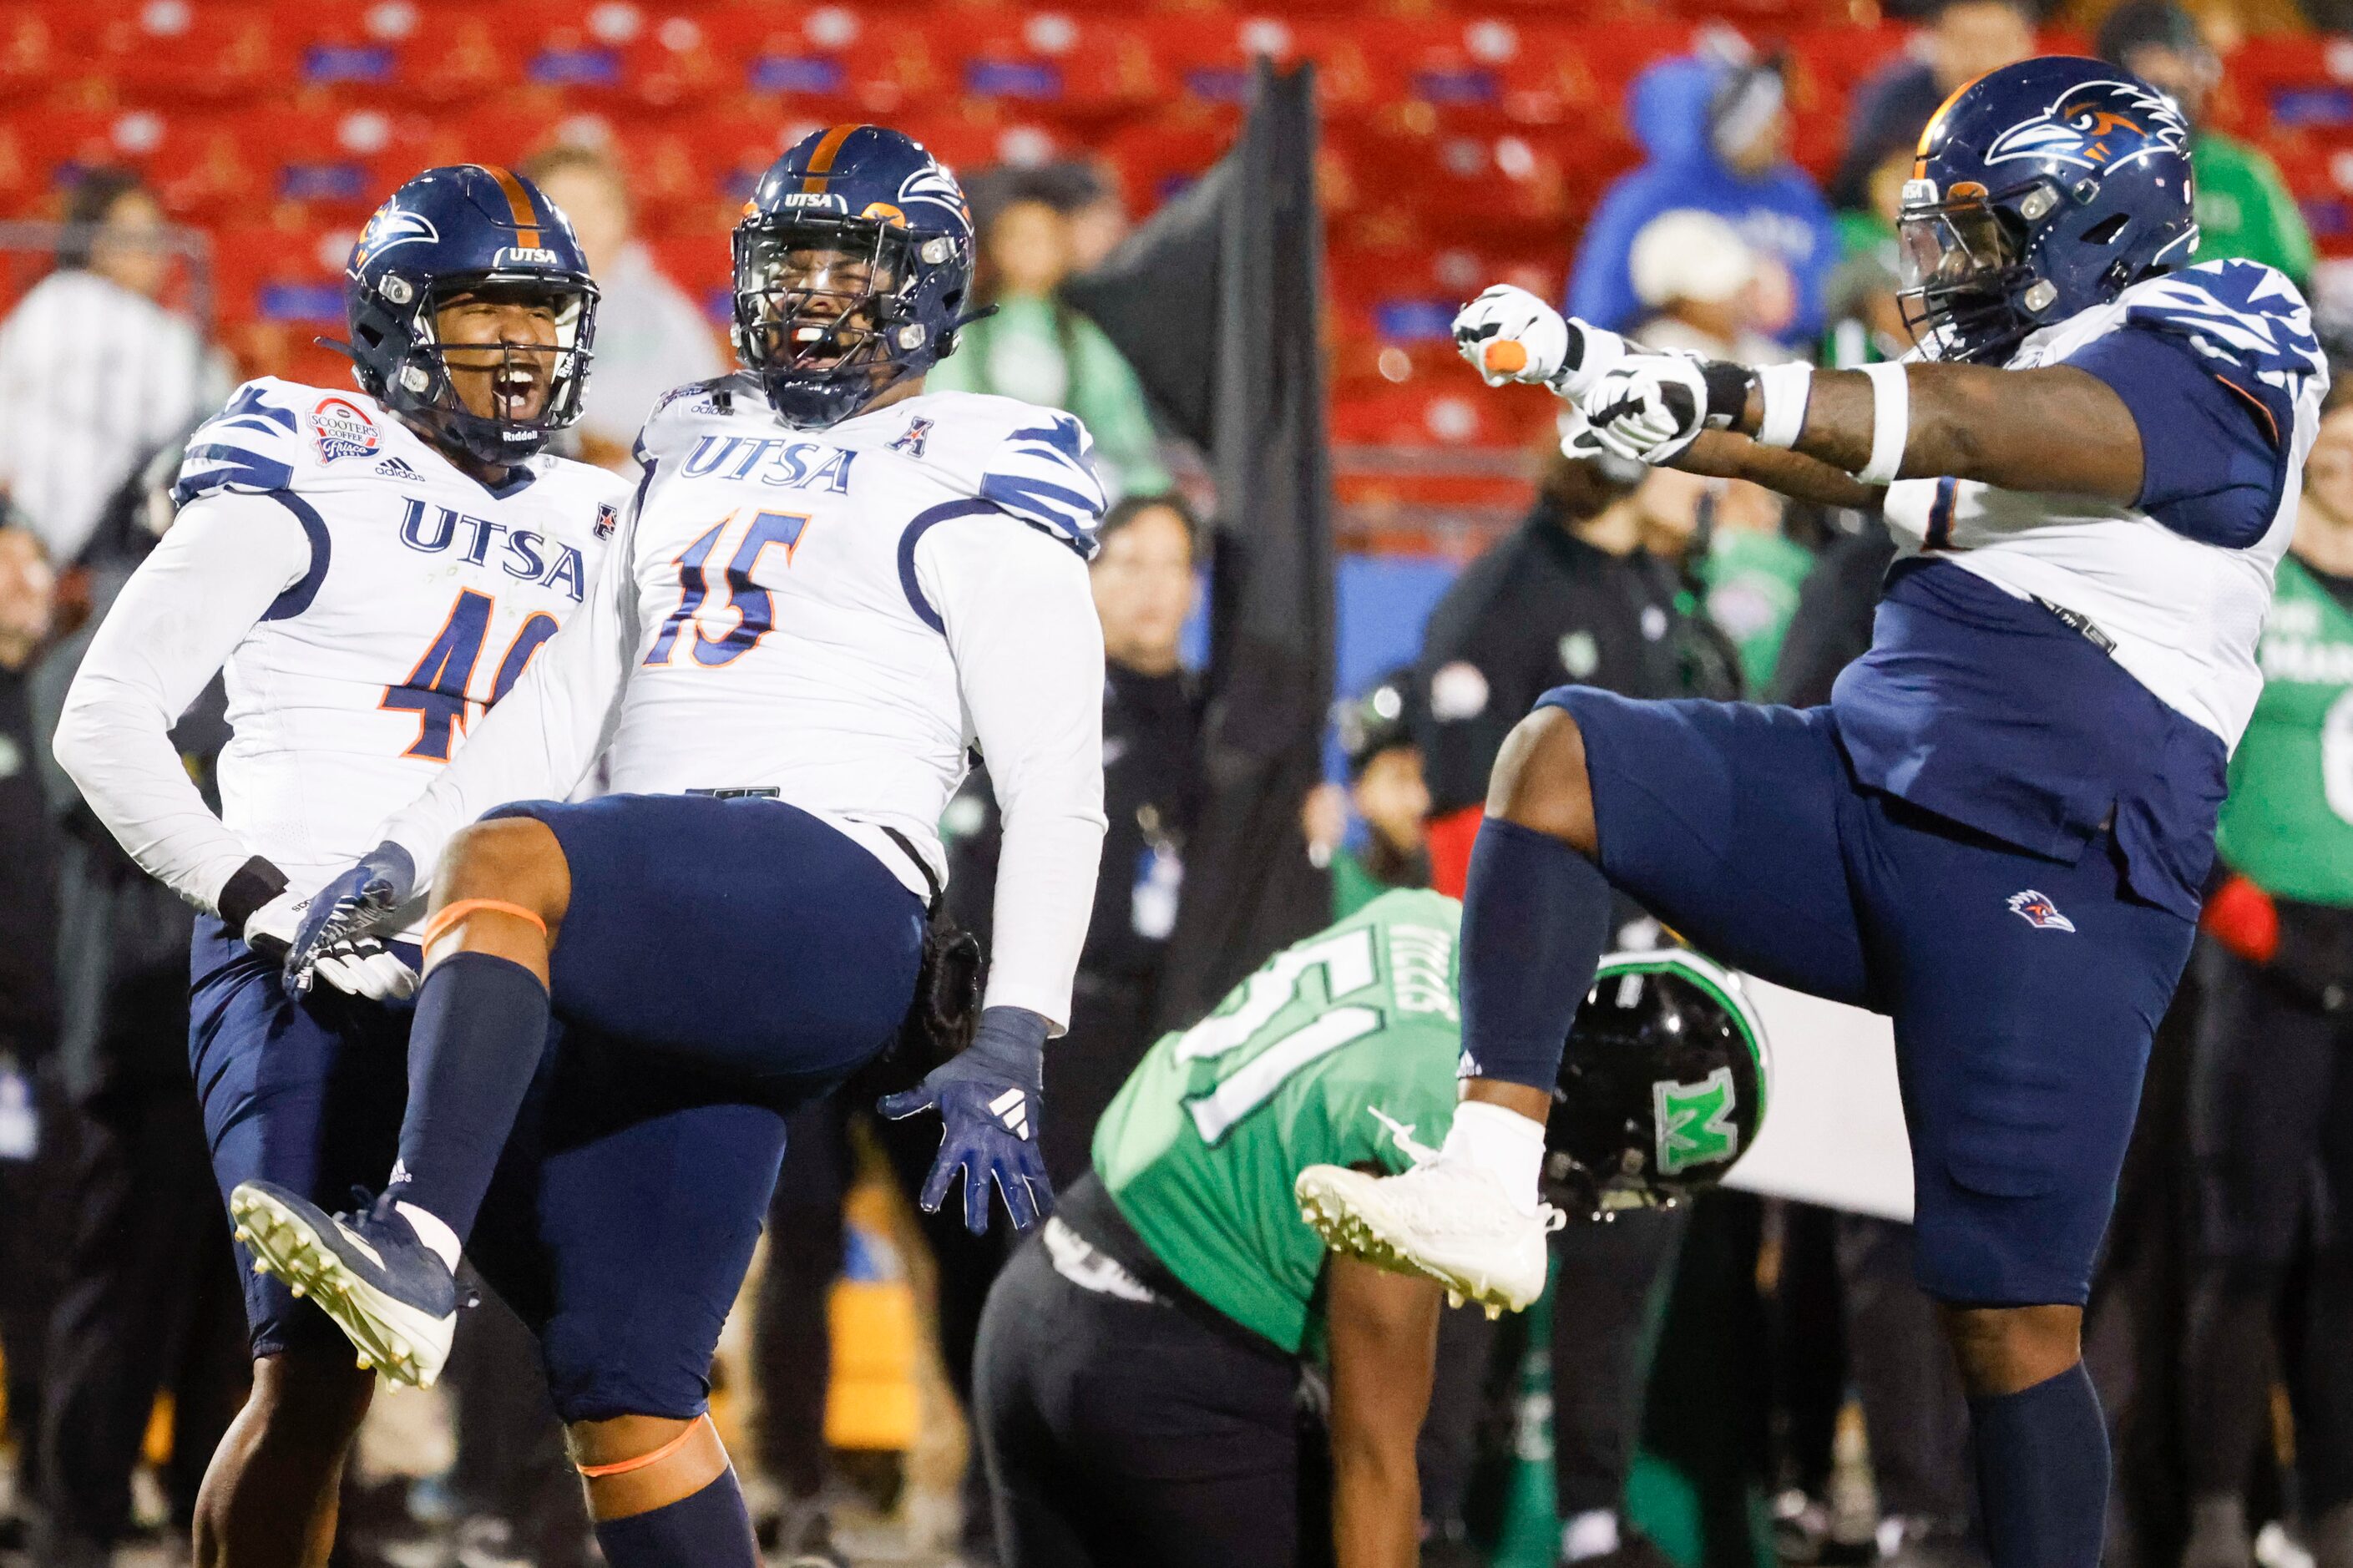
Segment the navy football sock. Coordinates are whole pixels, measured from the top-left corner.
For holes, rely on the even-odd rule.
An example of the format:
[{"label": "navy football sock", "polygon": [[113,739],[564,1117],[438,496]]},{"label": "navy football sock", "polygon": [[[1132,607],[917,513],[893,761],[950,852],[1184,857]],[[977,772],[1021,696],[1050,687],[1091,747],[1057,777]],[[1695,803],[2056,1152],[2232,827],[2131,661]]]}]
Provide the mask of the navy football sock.
[{"label": "navy football sock", "polygon": [[1555,1085],[1568,1028],[1592,982],[1609,936],[1611,891],[1598,868],[1573,848],[1550,836],[1504,819],[1488,817],[1479,829],[1471,861],[1461,927],[1461,978],[1465,1074],[1550,1089]]},{"label": "navy football sock", "polygon": [[646,1512],[594,1523],[596,1538],[610,1568],[759,1568],[762,1559],[737,1479],[732,1466],[702,1489],[677,1501]]},{"label": "navy football sock", "polygon": [[2095,1568],[2100,1561],[2110,1478],[2110,1452],[2100,1405],[2087,1372],[2080,1362],[2066,1372],[2013,1394],[1970,1398],[1981,1509],[1993,1568]]},{"label": "navy football sock", "polygon": [[423,1208],[448,1225],[462,1243],[473,1224],[543,1055],[550,1010],[548,990],[530,970],[501,956],[469,952],[453,955],[430,970],[419,989],[409,1048],[409,1092],[399,1142],[399,1200]]}]

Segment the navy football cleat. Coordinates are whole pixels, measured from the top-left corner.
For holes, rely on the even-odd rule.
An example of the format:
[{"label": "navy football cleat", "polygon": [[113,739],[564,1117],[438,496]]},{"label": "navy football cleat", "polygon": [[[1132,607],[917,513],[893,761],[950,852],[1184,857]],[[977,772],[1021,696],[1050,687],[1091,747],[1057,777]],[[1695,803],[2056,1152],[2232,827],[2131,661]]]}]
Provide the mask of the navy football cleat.
[{"label": "navy football cleat", "polygon": [[395,1381],[429,1388],[448,1360],[461,1295],[451,1271],[385,1199],[354,1215],[332,1215],[286,1188],[260,1181],[237,1185],[229,1201],[237,1240],[252,1253],[255,1270],[282,1279],[296,1297],[310,1299],[351,1338],[362,1369],[372,1369]]}]

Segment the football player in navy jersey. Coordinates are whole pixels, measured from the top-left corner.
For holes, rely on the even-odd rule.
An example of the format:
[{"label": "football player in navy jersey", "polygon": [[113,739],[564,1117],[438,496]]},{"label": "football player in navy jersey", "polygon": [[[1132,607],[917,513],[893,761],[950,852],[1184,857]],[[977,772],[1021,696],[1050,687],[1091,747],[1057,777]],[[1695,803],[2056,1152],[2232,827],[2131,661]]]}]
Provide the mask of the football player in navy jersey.
[{"label": "football player in navy jersey", "polygon": [[1971,1401],[1983,1518],[1995,1568],[2090,1568],[2099,1560],[2109,1465],[2101,1410],[2080,1360],[2080,1322],[2152,1040],[2188,955],[2231,752],[2263,683],[2254,653],[2328,377],[2305,303],[2285,276],[2243,260],[2196,265],[2186,124],[2163,96],[2099,61],[2049,57],[1998,69],[1956,93],[1925,130],[1901,214],[1905,307],[1920,346],[1905,362],[1834,373],[1649,353],[1512,290],[1490,290],[1458,317],[1457,340],[1490,381],[1543,381],[1580,408],[1599,447],[1881,515],[1901,542],[1866,653],[1820,709],[1628,700],[1575,686],[1546,693],[1499,756],[1472,867],[1464,923],[1464,1102],[1440,1154],[1398,1177],[1311,1171],[1301,1198],[1335,1244],[1513,1308],[1542,1289],[1546,1223],[1536,1180],[1558,1047],[1602,951],[1613,884],[1714,955],[1777,983],[1892,1015],[1913,1147],[1920,1279],[1939,1300]]}]

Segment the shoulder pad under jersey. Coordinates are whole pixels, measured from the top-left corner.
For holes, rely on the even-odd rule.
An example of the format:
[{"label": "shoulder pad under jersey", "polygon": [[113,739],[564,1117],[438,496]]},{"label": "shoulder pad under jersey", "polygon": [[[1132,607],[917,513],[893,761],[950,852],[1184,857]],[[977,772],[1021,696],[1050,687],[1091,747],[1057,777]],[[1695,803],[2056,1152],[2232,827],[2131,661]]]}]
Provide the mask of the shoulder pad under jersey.
[{"label": "shoulder pad under jersey", "polygon": [[[361,394],[336,394],[266,376],[237,386],[222,409],[196,428],[188,440],[172,497],[176,506],[220,490],[265,492],[293,488],[300,474],[315,467],[321,452],[354,455],[381,442],[383,412]],[[313,437],[312,424],[321,424],[326,434]]]},{"label": "shoulder pad under jersey", "polygon": [[[916,440],[919,459],[946,475],[959,489],[1066,542],[1088,559],[1096,552],[1094,531],[1109,503],[1094,468],[1092,439],[1082,422],[1071,414],[987,394],[942,393],[912,399],[904,406],[911,424],[906,440]],[[918,438],[913,421],[927,421]]]},{"label": "shoulder pad under jersey", "polygon": [[2327,363],[2315,332],[2310,309],[2292,280],[2274,268],[2249,260],[2233,258],[2203,263],[2145,280],[2126,289],[2116,301],[2124,307],[2122,324],[2181,337],[2196,353],[2282,387],[2292,376],[2316,375],[2326,384]]},{"label": "shoulder pad under jersey", "polygon": [[775,417],[763,394],[757,378],[743,371],[681,385],[662,395],[642,426],[633,454],[639,466],[649,468],[687,448],[694,433],[707,428],[711,420],[742,416],[772,425]]}]

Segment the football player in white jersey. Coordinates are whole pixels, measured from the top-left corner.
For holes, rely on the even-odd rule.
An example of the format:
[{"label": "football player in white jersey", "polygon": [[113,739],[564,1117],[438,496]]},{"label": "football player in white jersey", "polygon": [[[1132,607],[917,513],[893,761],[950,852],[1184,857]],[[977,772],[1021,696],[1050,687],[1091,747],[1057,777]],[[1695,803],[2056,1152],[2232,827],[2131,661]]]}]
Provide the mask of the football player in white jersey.
[{"label": "football player in white jersey", "polygon": [[[549,437],[578,416],[597,294],[566,219],[528,184],[502,168],[434,168],[407,182],[376,213],[352,252],[344,287],[358,391],[254,380],[191,437],[175,491],[176,519],[100,626],[66,700],[55,752],[98,815],[142,866],[206,911],[194,935],[191,1057],[223,1195],[257,1177],[327,1199],[379,1176],[397,1136],[417,910],[322,957],[323,986],[297,996],[280,973],[307,896],[373,842],[380,818],[431,782],[586,595],[629,491],[605,471],[541,454]],[[326,1318],[273,1277],[247,1278],[256,1392],[215,1457],[196,1512],[197,1561],[254,1565],[325,1563],[343,1457],[375,1386]],[[226,678],[232,737],[220,757],[221,816],[208,812],[165,734],[216,670]]]},{"label": "football player in white jersey", "polygon": [[1820,710],[1626,701],[1577,687],[1549,692],[1500,754],[1472,862],[1464,923],[1465,1100],[1440,1156],[1396,1179],[1321,1169],[1302,1178],[1302,1204],[1339,1245],[1515,1308],[1541,1289],[1545,1259],[1535,1178],[1558,1044],[1595,971],[1614,884],[1715,956],[1786,985],[1893,1015],[1914,1159],[1919,1278],[1941,1304],[1971,1400],[1984,1529],[1995,1568],[2091,1568],[2099,1559],[2109,1469],[2104,1425],[2080,1356],[2080,1323],[2153,1037],[2188,955],[2232,747],[2262,686],[2255,649],[2328,377],[2306,307],[2286,277],[2242,260],[2186,266],[2195,241],[2186,125],[2168,99],[2099,61],[2049,57],[1998,69],[1956,93],[1926,129],[1900,222],[1917,356],[1853,373],[1745,366],[1643,353],[1514,291],[1490,291],[1458,318],[1458,340],[1490,379],[1542,380],[1577,403],[1596,442],[1626,457],[1734,477],[1883,517],[1904,544],[1878,611],[1873,643]]},{"label": "football player in white jersey", "polygon": [[[1036,1141],[1043,1042],[1065,1023],[1102,839],[1101,638],[1084,568],[1104,499],[1075,418],[997,396],[923,393],[923,376],[969,310],[973,230],[950,173],[899,132],[848,124],[808,136],[765,174],[733,237],[736,342],[748,371],[672,394],[641,435],[642,481],[600,588],[427,792],[385,822],[383,844],[319,895],[289,969],[394,920],[433,868],[406,1123],[384,1194],[366,1213],[332,1216],[306,1194],[256,1182],[234,1199],[262,1261],[324,1301],[365,1357],[397,1379],[431,1382],[450,1342],[461,1247],[537,1327],[607,1558],[619,1568],[748,1568],[758,1561],[739,1489],[706,1410],[709,1361],[770,1202],[787,1111],[878,1055],[914,1012],[943,870],[936,822],[978,748],[1007,818],[987,991],[969,1045],[887,1110],[938,1110],[946,1130],[924,1202],[935,1208],[960,1170],[967,1225],[986,1228],[994,1182],[1018,1226],[1032,1223],[1050,1201]],[[491,1178],[511,1128],[537,1187],[527,1247],[509,1247]],[[600,752],[614,795],[561,803]],[[547,1262],[517,1279],[521,1253]]]}]

